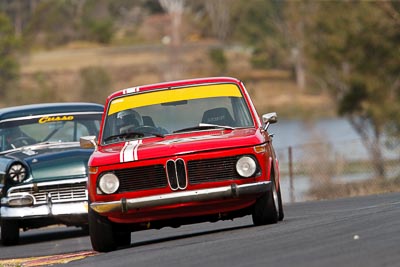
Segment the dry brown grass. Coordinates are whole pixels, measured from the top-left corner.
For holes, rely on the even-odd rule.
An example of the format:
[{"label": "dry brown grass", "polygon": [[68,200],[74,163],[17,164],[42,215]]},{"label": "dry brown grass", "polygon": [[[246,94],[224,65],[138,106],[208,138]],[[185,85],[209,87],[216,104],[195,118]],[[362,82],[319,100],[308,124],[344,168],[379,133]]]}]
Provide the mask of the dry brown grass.
[{"label": "dry brown grass", "polygon": [[349,183],[339,184],[327,183],[317,187],[312,188],[308,193],[308,199],[312,200],[333,199],[347,197],[363,196],[375,194],[381,194],[395,192],[400,192],[400,178],[395,179],[388,179],[384,180],[380,179],[370,179],[365,181]]},{"label": "dry brown grass", "polygon": [[[101,66],[110,76],[112,83],[107,93],[124,88],[163,81],[165,76],[165,71],[170,67],[168,49],[160,45],[137,47],[100,47],[88,44],[78,44],[47,52],[35,52],[23,59],[22,64],[22,70],[21,89],[26,97],[13,97],[12,104],[23,104],[33,102],[42,102],[42,95],[49,93],[43,90],[43,83],[38,85],[37,78],[38,74],[46,77],[49,90],[53,89],[56,101],[81,101],[80,90],[82,83],[79,73],[84,67]],[[228,70],[223,75],[236,77],[244,81],[257,109],[261,113],[276,111],[282,117],[309,118],[335,116],[335,109],[328,96],[324,94],[310,94],[307,89],[303,92],[299,91],[288,71],[277,71],[254,70],[249,63],[249,52],[234,48],[226,50],[226,56],[228,60]],[[221,76],[213,65],[208,56],[210,44],[202,44],[190,44],[182,48],[180,52],[180,58],[182,73],[182,79],[198,77]],[[3,107],[11,102],[0,103]],[[100,99],[96,102],[103,103],[105,99]]]}]

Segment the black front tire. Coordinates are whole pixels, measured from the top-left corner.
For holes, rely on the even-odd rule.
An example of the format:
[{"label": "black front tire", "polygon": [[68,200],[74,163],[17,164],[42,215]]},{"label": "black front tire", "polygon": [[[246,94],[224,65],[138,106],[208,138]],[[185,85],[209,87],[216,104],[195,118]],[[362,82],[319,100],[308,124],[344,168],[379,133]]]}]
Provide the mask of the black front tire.
[{"label": "black front tire", "polygon": [[[88,217],[89,221],[89,231],[91,243],[94,250],[100,252],[107,252],[115,250],[118,246],[125,245],[128,243],[127,235],[121,235],[113,230],[113,226],[111,222],[106,218],[98,214],[89,207]],[[130,232],[129,234],[129,245],[130,243]]]},{"label": "black front tire", "polygon": [[280,186],[277,193],[278,193],[278,198],[279,204],[278,202],[279,210],[278,220],[281,221],[284,219],[284,213],[282,199],[281,195],[281,191]]},{"label": "black front tire", "polygon": [[253,222],[256,226],[260,225],[273,224],[277,223],[279,218],[280,218],[279,213],[279,197],[274,183],[272,181],[270,191],[264,194],[258,199],[254,205],[252,215]]},{"label": "black front tire", "polygon": [[126,247],[130,246],[131,242],[131,233],[129,232],[118,232],[114,233],[117,244],[117,246],[122,247]]},{"label": "black front tire", "polygon": [[19,241],[19,235],[20,237],[19,229],[19,225],[17,220],[8,220],[2,219],[1,222],[1,240],[3,245],[6,246],[17,245]]}]

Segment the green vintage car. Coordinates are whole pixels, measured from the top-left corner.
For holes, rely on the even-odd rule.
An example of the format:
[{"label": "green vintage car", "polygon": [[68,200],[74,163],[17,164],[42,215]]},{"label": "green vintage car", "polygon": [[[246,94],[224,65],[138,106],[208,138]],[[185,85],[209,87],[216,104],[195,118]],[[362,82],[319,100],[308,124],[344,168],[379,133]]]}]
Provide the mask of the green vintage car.
[{"label": "green vintage car", "polygon": [[87,226],[87,161],[93,150],[79,148],[79,137],[89,135],[97,135],[103,111],[103,105],[91,103],[49,103],[20,106],[0,109],[0,199],[1,240],[3,245],[13,245],[18,243],[20,230],[26,230],[56,224],[64,224],[70,226]]}]

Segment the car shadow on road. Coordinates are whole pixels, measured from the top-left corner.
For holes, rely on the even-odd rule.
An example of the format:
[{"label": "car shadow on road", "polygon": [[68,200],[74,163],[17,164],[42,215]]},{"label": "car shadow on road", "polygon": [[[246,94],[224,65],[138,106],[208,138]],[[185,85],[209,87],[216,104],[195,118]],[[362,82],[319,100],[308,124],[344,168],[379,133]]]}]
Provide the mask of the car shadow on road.
[{"label": "car shadow on road", "polygon": [[[24,245],[44,242],[53,241],[72,238],[83,237],[88,235],[88,231],[87,229],[71,227],[53,227],[49,228],[36,230],[31,230],[27,232],[20,232],[20,237],[18,245]],[[0,247],[2,246],[0,243]]]},{"label": "car shadow on road", "polygon": [[161,238],[149,240],[136,242],[131,243],[131,245],[122,249],[139,247],[154,244],[159,244],[165,242],[180,240],[191,238],[199,236],[211,235],[225,232],[234,231],[242,229],[251,228],[255,225],[251,224],[249,225],[245,225],[241,226],[231,227],[221,229],[209,230],[193,233],[188,233]]}]

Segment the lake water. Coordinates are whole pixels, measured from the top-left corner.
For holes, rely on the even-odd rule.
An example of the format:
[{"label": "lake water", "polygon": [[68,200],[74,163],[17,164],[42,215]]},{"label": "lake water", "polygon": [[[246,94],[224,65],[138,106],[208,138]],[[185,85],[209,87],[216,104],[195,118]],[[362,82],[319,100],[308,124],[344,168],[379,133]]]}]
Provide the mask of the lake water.
[{"label": "lake water", "polygon": [[[331,144],[333,149],[337,150],[337,152],[343,152],[357,160],[358,159],[368,159],[368,154],[361,142],[360,136],[355,131],[347,120],[342,118],[334,118],[332,119],[326,119],[313,122],[304,122],[296,120],[281,120],[269,127],[269,132],[274,134],[273,143],[276,150],[286,149],[289,147],[301,147],[309,144],[322,143],[326,143]],[[398,158],[399,153],[399,149],[390,149],[383,145],[383,151],[385,158]]]},{"label": "lake water", "polygon": [[335,143],[346,141],[359,140],[359,137],[347,120],[339,118],[333,119],[326,119],[313,122],[304,122],[296,120],[281,120],[270,126],[269,131],[275,135],[273,140],[275,148],[277,149],[297,146],[312,143],[324,141],[324,142]]},{"label": "lake water", "polygon": [[[293,162],[296,163],[302,158],[312,156],[309,149],[307,151],[307,146],[311,144],[329,144],[330,156],[340,155],[344,155],[346,160],[352,160],[356,161],[369,159],[368,153],[362,144],[359,136],[346,119],[337,118],[327,119],[312,122],[304,122],[296,120],[279,120],[277,124],[270,125],[269,132],[274,134],[273,143],[280,162],[280,167],[282,171],[281,180],[282,195],[284,202],[290,202],[290,195],[289,178],[287,174],[288,166],[288,148],[292,147]],[[305,195],[310,186],[310,181],[309,177],[302,175],[295,175],[294,179],[295,197],[295,201],[300,201],[305,200]],[[334,177],[334,179],[345,181],[354,181],[369,178],[371,174],[356,173],[345,177]],[[399,150],[392,150],[384,147],[383,151],[385,159],[399,159]],[[322,158],[327,155],[321,155]]]}]

